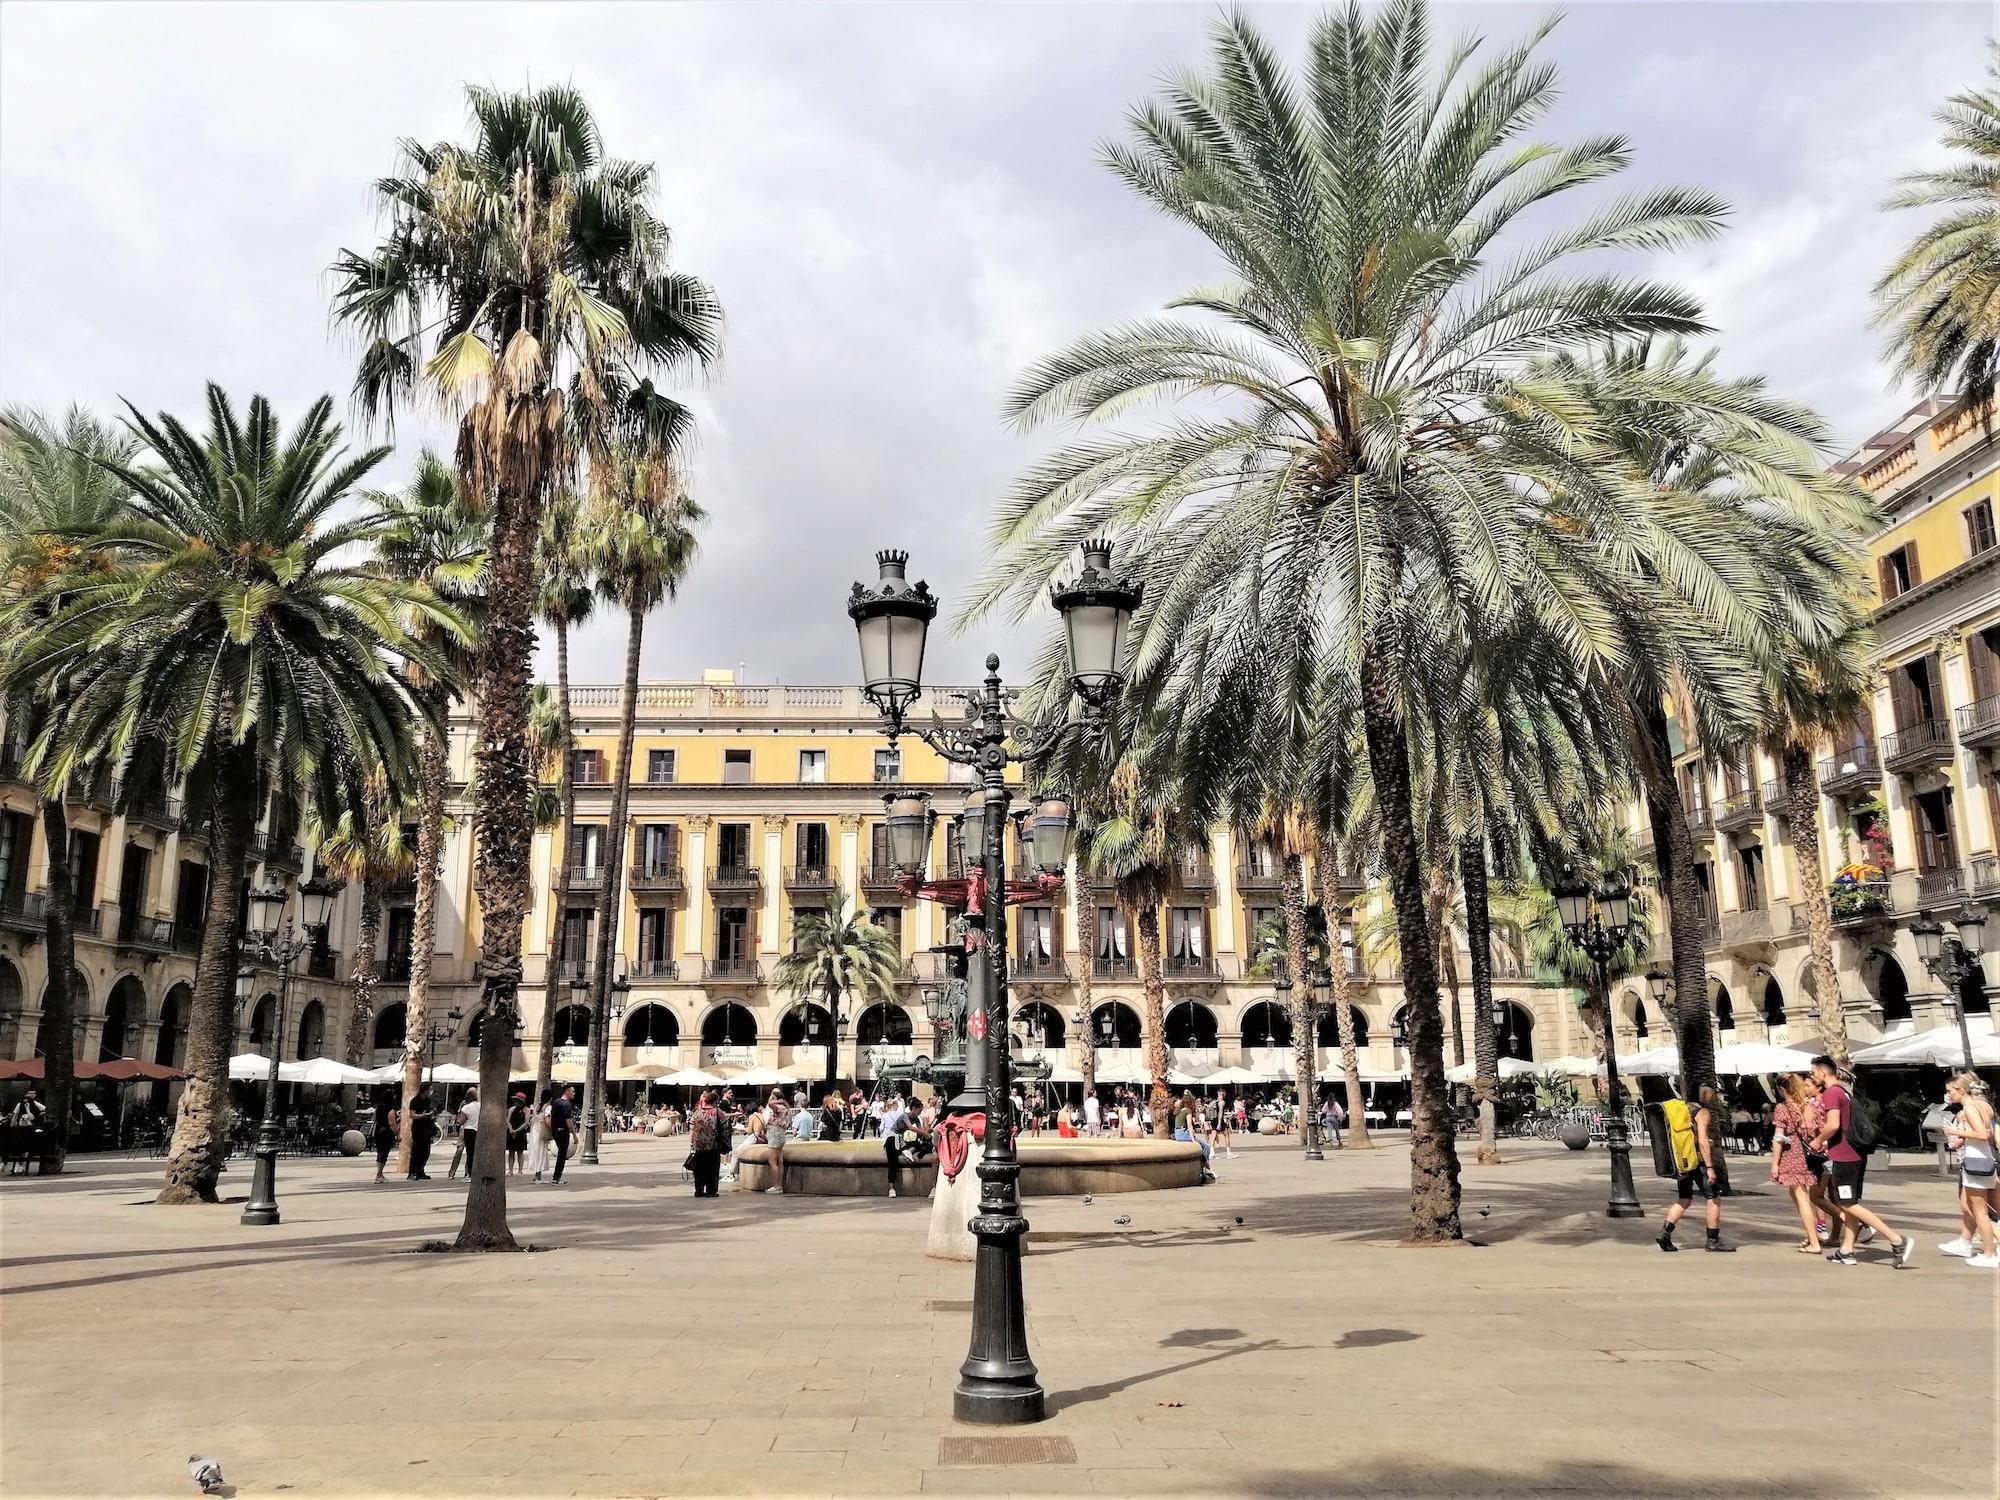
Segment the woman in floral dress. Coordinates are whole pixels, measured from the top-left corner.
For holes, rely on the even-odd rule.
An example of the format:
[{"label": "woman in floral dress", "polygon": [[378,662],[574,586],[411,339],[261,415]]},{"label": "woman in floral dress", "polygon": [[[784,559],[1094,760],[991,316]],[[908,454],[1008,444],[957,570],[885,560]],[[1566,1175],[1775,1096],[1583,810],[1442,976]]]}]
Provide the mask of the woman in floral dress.
[{"label": "woman in floral dress", "polygon": [[1804,1239],[1797,1248],[1800,1253],[1818,1254],[1821,1250],[1813,1193],[1817,1179],[1807,1160],[1806,1145],[1815,1136],[1823,1120],[1823,1112],[1809,1080],[1798,1075],[1783,1075],[1779,1081],[1781,1096],[1773,1115],[1772,1181],[1786,1187],[1794,1200],[1804,1231]]}]

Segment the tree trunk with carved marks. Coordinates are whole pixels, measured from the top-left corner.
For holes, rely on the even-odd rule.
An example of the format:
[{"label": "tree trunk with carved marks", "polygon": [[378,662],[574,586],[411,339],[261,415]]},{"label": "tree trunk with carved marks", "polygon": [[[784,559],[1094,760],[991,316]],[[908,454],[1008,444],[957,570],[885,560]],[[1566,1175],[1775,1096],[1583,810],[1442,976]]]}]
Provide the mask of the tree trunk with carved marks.
[{"label": "tree trunk with carved marks", "polygon": [[1469,833],[1460,841],[1459,862],[1466,907],[1469,956],[1473,994],[1473,1034],[1475,1063],[1474,1094],[1479,1124],[1478,1163],[1484,1166],[1502,1162],[1497,1140],[1498,1045],[1493,1018],[1494,1005],[1488,880],[1483,837]]},{"label": "tree trunk with carved marks", "polygon": [[1332,951],[1332,992],[1336,1011],[1349,1118],[1344,1139],[1345,1150],[1368,1150],[1374,1147],[1365,1122],[1366,1103],[1363,1095],[1353,1014],[1353,985],[1340,935],[1352,918],[1342,899],[1334,860],[1323,856],[1317,863],[1322,911],[1327,914],[1329,947]]},{"label": "tree trunk with carved marks", "polygon": [[1819,1027],[1825,1049],[1844,1073],[1850,1069],[1848,1036],[1838,970],[1835,966],[1830,892],[1824,866],[1820,837],[1820,790],[1816,765],[1809,749],[1788,743],[1781,754],[1785,788],[1785,818],[1803,894]]},{"label": "tree trunk with carved marks", "polygon": [[1153,1135],[1158,1138],[1171,1137],[1171,1111],[1167,1080],[1168,1064],[1164,1033],[1164,990],[1161,937],[1158,907],[1149,901],[1139,906],[1136,919],[1137,941],[1144,1008],[1146,1066],[1152,1082],[1149,1095]]}]

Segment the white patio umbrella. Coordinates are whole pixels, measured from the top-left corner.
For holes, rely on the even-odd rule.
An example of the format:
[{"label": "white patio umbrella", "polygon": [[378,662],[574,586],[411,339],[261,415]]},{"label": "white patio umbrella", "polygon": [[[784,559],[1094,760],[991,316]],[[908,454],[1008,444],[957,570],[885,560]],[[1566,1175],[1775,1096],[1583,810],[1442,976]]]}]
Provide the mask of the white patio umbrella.
[{"label": "white patio umbrella", "polygon": [[658,1081],[671,1070],[662,1064],[642,1062],[619,1067],[611,1070],[608,1076],[613,1081]]},{"label": "white patio umbrella", "polygon": [[1055,1064],[1047,1081],[1060,1084],[1079,1083],[1083,1081],[1083,1074],[1072,1066],[1065,1062]]},{"label": "white patio umbrella", "polygon": [[[231,1057],[227,1076],[233,1081],[255,1081],[268,1079],[271,1061],[269,1057],[258,1054],[242,1054]],[[281,1064],[281,1081],[283,1064]]]},{"label": "white patio umbrella", "polygon": [[[424,1071],[423,1076],[427,1081],[444,1084],[460,1084],[477,1083],[479,1076],[475,1069],[447,1062]],[[366,1072],[365,1079],[380,1083],[397,1083],[403,1079],[403,1063],[394,1062]],[[574,1076],[564,1081],[582,1081],[581,1065],[574,1065]],[[553,1075],[559,1079],[564,1079],[563,1064],[558,1064]]]},{"label": "white patio umbrella", "polygon": [[1808,1072],[1813,1055],[1811,1051],[1763,1043],[1739,1043],[1718,1048],[1714,1057],[1717,1074],[1740,1076]]},{"label": "white patio umbrella", "polygon": [[[1921,1064],[1950,1068],[1963,1067],[1966,1054],[1956,1025],[1936,1028],[1881,1042],[1856,1050],[1850,1055],[1857,1065],[1892,1065],[1913,1066]],[[2000,1066],[2000,1036],[1989,1032],[1971,1035],[1974,1066]]]},{"label": "white patio umbrella", "polygon": [[1207,1082],[1206,1077],[1199,1077],[1178,1069],[1170,1068],[1167,1080],[1170,1085],[1180,1087],[1198,1085]]},{"label": "white patio umbrella", "polygon": [[1125,1061],[1120,1061],[1102,1066],[1097,1071],[1096,1076],[1099,1083],[1114,1083],[1135,1084],[1148,1081],[1138,1064]]},{"label": "white patio umbrella", "polygon": [[1541,1065],[1542,1071],[1555,1073],[1567,1076],[1586,1077],[1604,1073],[1604,1065],[1597,1059],[1574,1055],[1564,1055]]},{"label": "white patio umbrella", "polygon": [[1629,1057],[1620,1059],[1618,1065],[1620,1074],[1626,1076],[1672,1076],[1680,1071],[1678,1048],[1674,1044],[1635,1052]]},{"label": "white patio umbrella", "polygon": [[[1534,1063],[1510,1057],[1498,1058],[1496,1070],[1499,1077],[1503,1079],[1534,1073],[1540,1071]],[[1470,1083],[1476,1076],[1476,1063],[1469,1062],[1446,1070],[1446,1080],[1455,1083]]]},{"label": "white patio umbrella", "polygon": [[431,1081],[446,1084],[473,1084],[479,1081],[478,1070],[455,1063],[438,1064],[427,1073]]},{"label": "white patio umbrella", "polygon": [[796,1083],[798,1079],[790,1073],[780,1070],[761,1068],[753,1068],[726,1080],[730,1084],[740,1084],[753,1087],[765,1087]]},{"label": "white patio umbrella", "polygon": [[375,1080],[370,1071],[324,1056],[304,1061],[280,1064],[281,1081],[313,1085],[336,1086],[367,1083]]},{"label": "white patio umbrella", "polygon": [[1238,1065],[1232,1065],[1210,1074],[1200,1081],[1206,1086],[1246,1085],[1271,1081],[1269,1075]]},{"label": "white patio umbrella", "polygon": [[690,1087],[712,1087],[720,1085],[726,1081],[720,1076],[697,1068],[684,1068],[660,1077],[657,1082],[670,1085]]}]

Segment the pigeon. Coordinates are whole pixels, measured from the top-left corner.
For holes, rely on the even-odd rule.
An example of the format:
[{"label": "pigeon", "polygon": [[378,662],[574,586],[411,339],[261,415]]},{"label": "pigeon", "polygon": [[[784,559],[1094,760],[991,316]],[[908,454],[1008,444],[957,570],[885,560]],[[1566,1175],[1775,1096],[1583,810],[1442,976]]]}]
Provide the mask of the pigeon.
[{"label": "pigeon", "polygon": [[188,1460],[189,1473],[204,1495],[210,1494],[225,1483],[219,1462],[209,1458],[191,1455]]},{"label": "pigeon", "polygon": [[1234,1221],[1234,1225],[1241,1226],[1244,1222],[1242,1216],[1235,1216]]},{"label": "pigeon", "polygon": [[1121,1215],[1114,1218],[1114,1224],[1120,1226],[1125,1226],[1130,1225],[1132,1221],[1131,1216],[1127,1215]]},{"label": "pigeon", "polygon": [[1482,1206],[1478,1211],[1480,1217],[1486,1217],[1490,1215],[1490,1206]]},{"label": "pigeon", "polygon": [[1093,1203],[1094,1199],[1092,1195],[1086,1194],[1081,1201],[1086,1205]]}]

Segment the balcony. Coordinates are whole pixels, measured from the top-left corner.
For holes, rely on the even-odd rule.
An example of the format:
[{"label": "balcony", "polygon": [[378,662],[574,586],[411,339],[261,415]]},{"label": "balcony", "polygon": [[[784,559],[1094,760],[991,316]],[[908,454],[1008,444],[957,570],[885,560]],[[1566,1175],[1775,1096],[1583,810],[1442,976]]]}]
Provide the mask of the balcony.
[{"label": "balcony", "polygon": [[1719,915],[1711,909],[1706,909],[1699,913],[1705,949],[1712,951],[1721,948],[1721,925]]},{"label": "balcony", "polygon": [[265,862],[272,868],[297,874],[303,871],[305,858],[302,846],[297,843],[275,843],[266,851]]},{"label": "balcony", "polygon": [[836,873],[829,865],[798,863],[786,868],[784,878],[785,888],[792,892],[823,894],[831,892],[836,886]]},{"label": "balcony", "polygon": [[1967,869],[1953,865],[1919,872],[1916,879],[1916,894],[1919,905],[1925,907],[1957,901],[1969,893],[1972,888]]},{"label": "balcony", "polygon": [[2000,854],[1985,854],[1974,857],[1969,864],[1970,889],[1975,894],[1984,895],[2000,893]]},{"label": "balcony", "polygon": [[174,925],[173,946],[175,951],[184,955],[198,956],[201,948],[205,925],[202,921],[177,920]]},{"label": "balcony", "polygon": [[753,985],[761,982],[762,976],[758,961],[753,958],[711,958],[704,961],[704,978],[709,982]]},{"label": "balcony", "polygon": [[[1720,946],[1727,948],[1768,943],[1774,935],[1771,913],[1763,907],[1724,914],[1720,920]],[[1712,940],[1709,946],[1718,946]]]},{"label": "balcony", "polygon": [[[1883,922],[1893,917],[1895,909],[1888,881],[1860,882],[1844,887],[1837,887],[1830,893],[1831,917],[1835,927],[1851,927]],[[1794,927],[1804,927],[1804,908],[1794,908]]]},{"label": "balcony", "polygon": [[738,891],[746,893],[753,893],[764,889],[764,873],[754,865],[716,865],[708,874],[708,888],[712,891]]},{"label": "balcony", "polygon": [[1060,956],[1051,955],[1012,953],[1010,957],[1010,973],[1013,978],[1028,980],[1055,981],[1065,980],[1069,977],[1066,963]]},{"label": "balcony", "polygon": [[12,743],[0,744],[0,781],[23,781],[23,774],[21,767],[24,755],[23,747]]},{"label": "balcony", "polygon": [[1094,961],[1091,969],[1095,977],[1107,979],[1133,979],[1136,975],[1136,965],[1132,957],[1107,954],[1099,954]]},{"label": "balcony", "polygon": [[1762,801],[1756,792],[1746,790],[1727,797],[1717,804],[1714,813],[1715,826],[1718,830],[1731,831],[1747,827],[1761,817]]},{"label": "balcony", "polygon": [[1346,898],[1357,898],[1365,895],[1368,889],[1368,880],[1361,874],[1343,872],[1335,876],[1332,884],[1337,895]]},{"label": "balcony", "polygon": [[1973,701],[1958,708],[1955,714],[1958,739],[1964,745],[2000,745],[2000,694],[1994,694]]},{"label": "balcony", "polygon": [[1844,795],[1871,789],[1880,783],[1880,769],[1875,745],[1861,744],[1845,748],[1831,757],[1820,761],[1818,767],[1821,789],[1829,794]]},{"label": "balcony", "polygon": [[149,916],[136,912],[122,913],[119,924],[118,941],[121,946],[138,949],[161,952],[172,951],[174,944],[174,923],[171,919]]},{"label": "balcony", "polygon": [[1244,893],[1277,891],[1281,887],[1283,878],[1282,865],[1275,861],[1254,860],[1238,863],[1235,882],[1237,890]]},{"label": "balcony", "polygon": [[860,873],[859,883],[863,892],[872,895],[901,895],[902,874],[892,865],[872,865],[863,868]]},{"label": "balcony", "polygon": [[1215,877],[1212,863],[1204,856],[1186,856],[1177,862],[1175,872],[1175,884],[1180,891],[1188,893],[1201,893],[1212,892],[1215,888]]},{"label": "balcony", "polygon": [[338,949],[309,950],[306,971],[310,977],[328,980],[337,979],[341,954]]},{"label": "balcony", "polygon": [[1763,785],[1761,794],[1765,808],[1775,814],[1781,814],[1788,794],[1788,786],[1782,777],[1766,781]]},{"label": "balcony", "polygon": [[1176,982],[1207,983],[1219,982],[1221,976],[1213,956],[1169,956],[1164,962],[1164,976],[1167,980]]},{"label": "balcony", "polygon": [[1685,810],[1686,823],[1690,833],[1699,836],[1710,832],[1714,825],[1714,816],[1713,809],[1704,804],[1688,806]]},{"label": "balcony", "polygon": [[179,833],[183,838],[206,844],[209,838],[209,826],[207,818],[197,819],[184,808],[178,824]]},{"label": "balcony", "polygon": [[662,958],[647,958],[638,960],[631,966],[630,977],[635,980],[664,981],[678,980],[679,976],[677,960]]},{"label": "balcony", "polygon": [[[134,793],[125,815],[128,823],[157,829],[163,832],[176,832],[180,826],[182,814],[181,801],[176,798],[157,793],[146,794]],[[119,794],[123,794],[122,785]]]},{"label": "balcony", "polygon": [[380,961],[380,977],[384,982],[406,983],[410,980],[413,960],[411,954],[406,952],[392,952]]},{"label": "balcony", "polygon": [[673,894],[683,891],[685,884],[683,872],[676,859],[656,859],[649,861],[644,860],[633,862],[628,875],[628,887],[634,894],[651,893]]},{"label": "balcony", "polygon": [[1882,764],[1889,771],[1903,773],[1919,771],[1943,763],[1951,753],[1951,738],[1948,724],[1942,719],[1926,719],[1882,737],[1880,748]]},{"label": "balcony", "polygon": [[602,888],[606,874],[605,867],[600,864],[574,864],[569,866],[565,872],[568,893],[572,895],[595,892]]},{"label": "balcony", "polygon": [[40,934],[45,931],[47,909],[46,896],[41,892],[16,892],[0,896],[0,929]]},{"label": "balcony", "polygon": [[72,917],[73,931],[79,935],[96,935],[100,932],[101,916],[100,908],[93,906],[77,906]]}]

